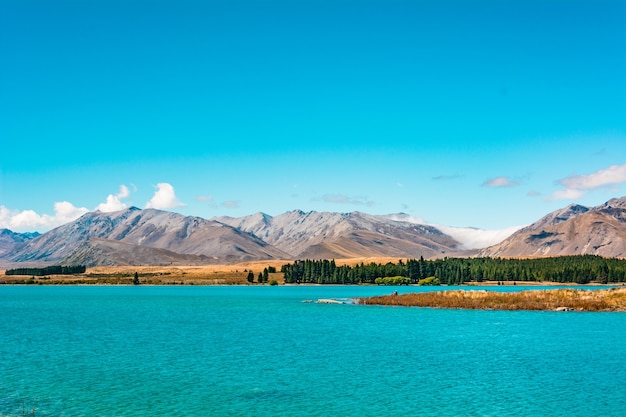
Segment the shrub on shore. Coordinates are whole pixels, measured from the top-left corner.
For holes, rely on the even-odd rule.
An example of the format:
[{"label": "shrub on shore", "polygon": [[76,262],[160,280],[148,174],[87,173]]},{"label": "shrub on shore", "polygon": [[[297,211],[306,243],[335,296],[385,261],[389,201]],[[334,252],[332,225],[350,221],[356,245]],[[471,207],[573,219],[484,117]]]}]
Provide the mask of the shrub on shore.
[{"label": "shrub on shore", "polygon": [[423,286],[437,286],[441,285],[439,279],[433,276],[430,277],[426,278],[425,278],[418,281],[418,285]]},{"label": "shrub on shore", "polygon": [[380,277],[375,279],[375,284],[380,285],[390,285],[394,286],[403,285],[407,285],[411,284],[411,279],[406,277],[399,276],[395,276],[393,277]]}]

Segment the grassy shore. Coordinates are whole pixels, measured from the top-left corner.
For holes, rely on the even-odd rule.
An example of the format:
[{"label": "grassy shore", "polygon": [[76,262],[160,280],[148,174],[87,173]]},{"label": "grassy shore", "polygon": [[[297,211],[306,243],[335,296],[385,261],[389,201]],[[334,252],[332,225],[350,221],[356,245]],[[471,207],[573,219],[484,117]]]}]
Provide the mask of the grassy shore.
[{"label": "grassy shore", "polygon": [[[4,275],[4,271],[0,271],[0,284],[63,285],[61,284],[78,285],[132,285],[135,272],[137,272],[141,284],[150,285],[233,285],[248,284],[247,280],[248,272],[252,271],[255,276],[255,282],[258,275],[265,267],[273,266],[279,271],[284,262],[280,261],[261,261],[257,262],[249,262],[232,265],[178,266],[125,266],[89,267],[84,274],[70,275],[54,275],[39,277],[8,275]],[[269,274],[269,280],[275,279],[282,283],[282,273]]]},{"label": "grassy shore", "polygon": [[[283,265],[294,262],[289,260],[266,260],[245,262],[234,264],[220,264],[196,266],[178,266],[174,265],[160,266],[108,266],[88,267],[84,274],[70,275],[53,275],[41,277],[37,277],[18,275],[4,275],[5,270],[0,270],[0,284],[69,285],[132,285],[135,272],[137,272],[141,284],[150,285],[248,285],[247,276],[251,270],[255,276],[254,285],[258,285],[257,280],[258,275],[266,268],[272,267],[279,271]],[[508,286],[517,285],[530,286],[539,285],[543,286],[552,285],[580,285],[573,283],[562,283],[522,281],[509,282],[485,281],[480,283],[474,282],[467,282],[463,286],[490,286],[503,285]],[[362,263],[367,264],[371,263],[384,264],[388,262],[398,262],[398,258],[349,258],[334,260],[337,266],[348,265],[353,267]],[[275,280],[282,285],[285,279],[281,272],[269,273],[268,281]]]},{"label": "grassy shore", "polygon": [[456,290],[392,295],[363,298],[359,299],[359,304],[397,306],[408,306],[460,309],[527,310],[578,311],[626,311],[626,288],[598,290],[561,289],[547,290],[529,290],[517,292],[475,291]]},{"label": "grassy shore", "polygon": [[[74,285],[131,285],[136,271],[139,275],[140,283],[148,285],[248,285],[247,277],[250,270],[254,273],[256,283],[258,274],[268,267],[274,267],[277,271],[281,270],[282,265],[293,262],[289,260],[267,260],[265,261],[253,261],[234,264],[222,264],[195,266],[109,266],[89,267],[84,274],[72,275],[54,275],[42,277],[20,276],[8,276],[4,274],[4,270],[0,270],[0,284],[15,284],[60,285],[65,284]],[[398,261],[398,258],[353,258],[349,259],[337,259],[335,264],[353,266],[363,262],[368,263],[372,262],[381,263]],[[281,284],[285,281],[281,272],[269,274],[268,281],[275,280]]]}]

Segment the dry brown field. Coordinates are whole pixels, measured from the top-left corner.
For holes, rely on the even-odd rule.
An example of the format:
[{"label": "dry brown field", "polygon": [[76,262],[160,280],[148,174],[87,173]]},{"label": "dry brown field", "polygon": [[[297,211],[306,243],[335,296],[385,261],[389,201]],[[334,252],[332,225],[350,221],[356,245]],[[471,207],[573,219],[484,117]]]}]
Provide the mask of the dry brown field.
[{"label": "dry brown field", "polygon": [[[132,284],[135,272],[138,274],[141,284],[152,285],[227,285],[248,284],[247,278],[249,270],[253,272],[255,277],[255,283],[258,275],[265,267],[274,266],[278,271],[287,261],[259,261],[228,265],[180,266],[103,266],[87,268],[85,274],[71,275],[54,275],[42,277],[18,276],[7,276],[0,270],[0,284],[82,284],[119,285]],[[275,279],[280,283],[284,282],[281,272],[269,274],[269,280]]]},{"label": "dry brown field", "polygon": [[498,292],[482,290],[475,291],[457,290],[389,295],[359,299],[359,304],[413,307],[425,307],[458,309],[505,310],[540,310],[573,311],[626,311],[626,288],[614,288],[598,290],[592,290],[568,289],[528,290],[517,292]]},{"label": "dry brown field", "polygon": [[[148,285],[248,285],[247,277],[249,270],[253,272],[255,279],[253,284],[257,285],[257,275],[266,268],[273,267],[279,272],[269,274],[268,280],[275,280],[280,284],[284,284],[283,275],[280,271],[282,266],[294,262],[290,260],[267,260],[246,262],[234,264],[222,264],[195,266],[103,266],[87,268],[85,274],[73,275],[54,275],[42,277],[18,276],[6,276],[4,270],[0,270],[0,284],[31,284],[52,285],[65,284],[128,285],[132,283],[135,272],[139,275],[140,283]],[[334,259],[338,266],[345,265],[354,266],[362,263],[367,264],[373,263],[384,264],[389,262],[396,263],[402,258],[380,257],[365,257],[359,258]],[[517,285],[531,286],[536,285],[578,285],[573,283],[527,282],[517,281]],[[498,285],[496,281],[491,282],[486,281],[479,283],[467,282],[465,286],[486,285]],[[507,282],[503,285],[514,285],[514,282]]]},{"label": "dry brown field", "polygon": [[[266,268],[272,266],[279,272],[283,265],[293,262],[289,260],[267,260],[265,261],[255,261],[232,264],[224,264],[193,266],[101,266],[88,268],[84,274],[74,275],[54,275],[42,277],[18,276],[8,276],[4,274],[5,270],[0,270],[0,284],[40,284],[44,285],[71,284],[101,284],[119,285],[132,284],[135,272],[139,275],[140,283],[148,285],[248,285],[247,277],[250,270],[254,273],[256,286],[257,276]],[[399,258],[357,258],[353,259],[335,259],[336,265],[356,265],[362,263],[378,263],[397,262]],[[283,281],[283,273],[278,272],[269,274],[269,280],[275,280],[282,285]]]}]

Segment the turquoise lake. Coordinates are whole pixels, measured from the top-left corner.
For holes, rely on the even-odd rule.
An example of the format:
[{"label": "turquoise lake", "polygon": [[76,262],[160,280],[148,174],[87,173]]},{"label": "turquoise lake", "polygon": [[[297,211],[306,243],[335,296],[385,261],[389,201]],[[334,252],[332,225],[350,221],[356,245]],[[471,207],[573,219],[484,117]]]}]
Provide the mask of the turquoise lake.
[{"label": "turquoise lake", "polygon": [[[346,286],[246,287],[1,286],[0,295],[0,416],[99,416],[549,416],[626,416],[626,313],[585,313],[474,311],[302,303],[306,299],[376,295],[392,292],[395,288]],[[520,290],[524,287],[489,288],[493,290]],[[403,287],[398,292],[425,290]]]}]

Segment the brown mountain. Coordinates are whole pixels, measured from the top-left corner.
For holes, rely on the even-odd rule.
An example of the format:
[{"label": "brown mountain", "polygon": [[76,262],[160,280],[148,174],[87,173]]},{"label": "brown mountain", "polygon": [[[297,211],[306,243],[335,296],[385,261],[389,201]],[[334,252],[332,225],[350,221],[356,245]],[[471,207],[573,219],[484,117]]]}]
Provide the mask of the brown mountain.
[{"label": "brown mountain", "polygon": [[181,266],[188,265],[203,265],[215,263],[216,260],[205,255],[180,254],[169,250],[131,244],[118,241],[94,238],[83,243],[69,256],[62,260],[61,264],[67,264],[72,265],[79,264],[91,266],[110,266],[173,265]]},{"label": "brown mountain", "polygon": [[8,229],[0,229],[0,258],[4,255],[12,253],[16,248],[22,244],[39,236],[39,233],[17,233],[12,231]]},{"label": "brown mountain", "polygon": [[159,210],[131,208],[113,213],[91,212],[72,222],[52,230],[34,239],[19,244],[3,259],[4,263],[52,263],[96,265],[144,265],[230,263],[252,260],[279,259],[378,257],[391,257],[406,258],[423,256],[429,258],[451,255],[460,243],[434,227],[391,218],[387,216],[374,216],[359,212],[341,213],[291,211],[275,217],[260,213],[240,218],[223,217],[208,220]]},{"label": "brown mountain", "polygon": [[[5,259],[11,262],[62,262],[83,263],[89,265],[101,264],[105,258],[108,265],[126,264],[132,252],[136,257],[133,264],[160,264],[169,262],[174,255],[196,255],[194,263],[206,260],[202,263],[233,262],[252,260],[286,258],[286,254],[268,244],[252,234],[237,229],[220,222],[153,209],[144,209],[131,208],[113,213],[92,212],[84,215],[75,221],[56,228],[38,237],[16,247],[13,254]],[[103,240],[110,242],[104,245]]]},{"label": "brown mountain", "polygon": [[[358,212],[346,213],[291,211],[274,217],[261,213],[238,218],[220,217],[208,220],[159,210],[132,208],[112,213],[93,212],[39,236],[0,231],[0,258],[4,264],[27,263],[52,263],[96,265],[189,265],[216,263],[232,263],[251,260],[276,259],[312,259],[382,257],[406,258],[456,256],[474,256],[476,252],[459,251],[460,243],[436,227],[417,223],[402,215],[378,216]],[[506,257],[552,256],[581,254],[595,254],[605,256],[626,257],[626,196],[593,208],[571,205],[548,215],[515,233],[499,244],[480,250],[477,256]]]},{"label": "brown mountain", "polygon": [[626,197],[609,200],[606,204],[591,208],[577,205],[572,205],[549,214],[533,224],[518,231],[500,243],[480,251],[478,256],[506,257],[552,256],[586,254],[592,254],[610,257],[626,257]]},{"label": "brown mountain", "polygon": [[274,217],[261,213],[239,218],[219,217],[214,219],[254,234],[273,246],[287,253],[294,259],[319,259],[363,257],[395,257],[406,258],[423,256],[429,258],[447,256],[458,249],[460,244],[450,236],[431,226],[393,219],[388,216],[377,216],[359,212],[344,213],[322,212],[294,210]]}]

